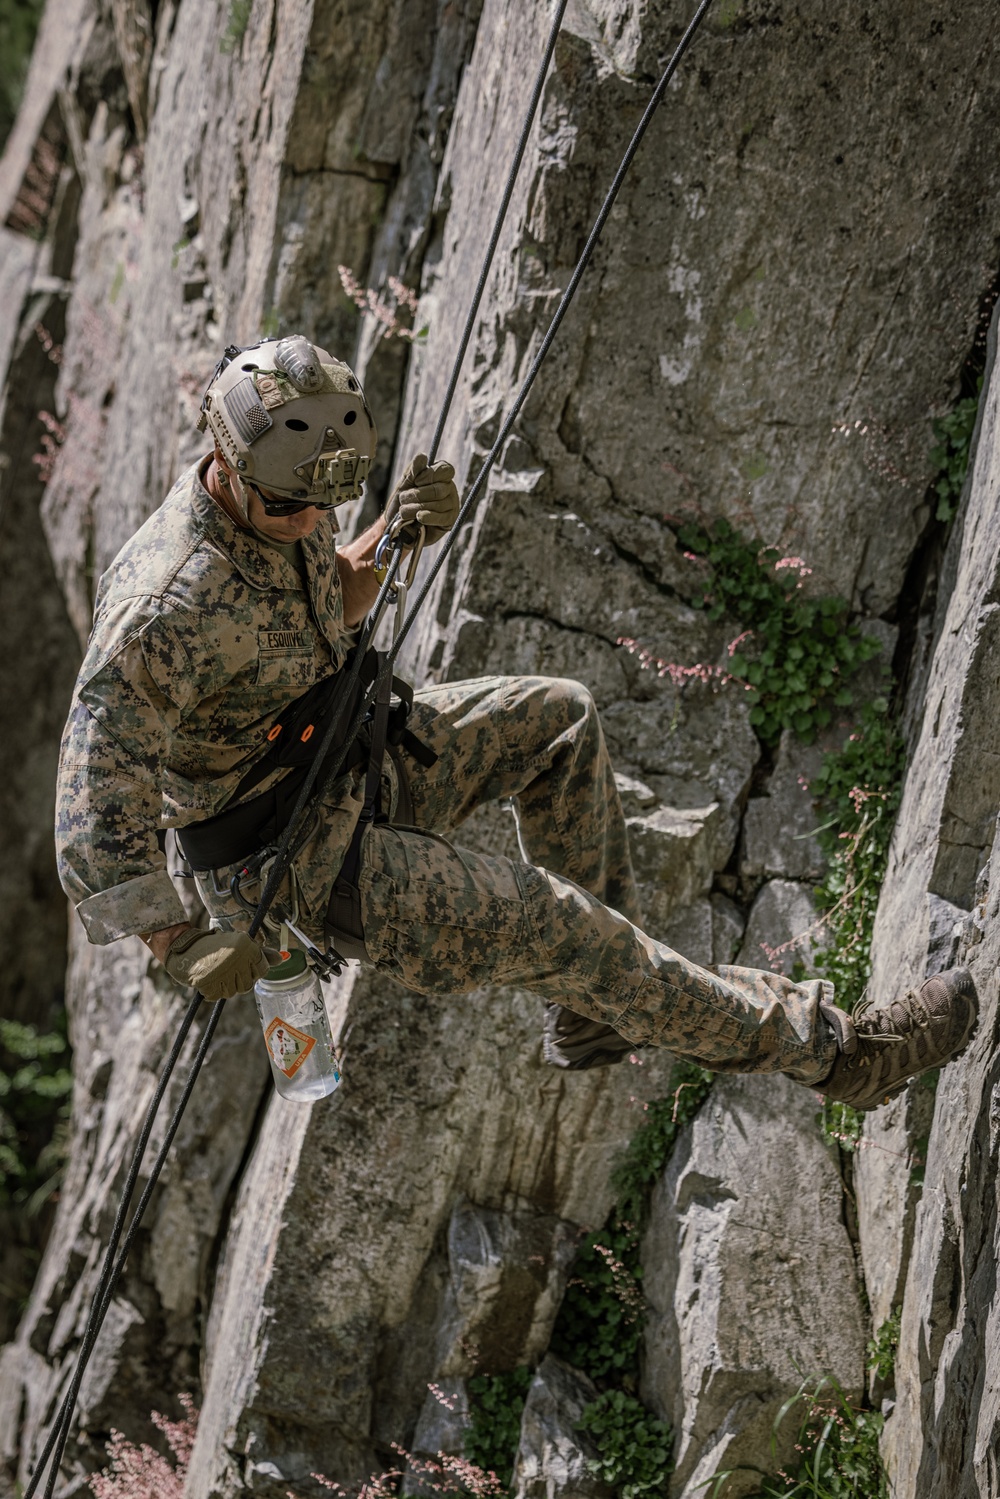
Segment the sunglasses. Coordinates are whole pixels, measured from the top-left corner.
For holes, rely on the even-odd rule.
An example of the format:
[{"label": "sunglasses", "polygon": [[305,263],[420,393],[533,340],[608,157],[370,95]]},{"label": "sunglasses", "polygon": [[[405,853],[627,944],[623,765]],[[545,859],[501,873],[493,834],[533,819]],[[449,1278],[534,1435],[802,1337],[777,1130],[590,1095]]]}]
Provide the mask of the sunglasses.
[{"label": "sunglasses", "polygon": [[324,512],[335,508],[335,502],[285,500],[278,500],[268,497],[251,481],[245,480],[247,487],[251,489],[259,500],[269,518],[280,518],[293,515],[311,507]]}]

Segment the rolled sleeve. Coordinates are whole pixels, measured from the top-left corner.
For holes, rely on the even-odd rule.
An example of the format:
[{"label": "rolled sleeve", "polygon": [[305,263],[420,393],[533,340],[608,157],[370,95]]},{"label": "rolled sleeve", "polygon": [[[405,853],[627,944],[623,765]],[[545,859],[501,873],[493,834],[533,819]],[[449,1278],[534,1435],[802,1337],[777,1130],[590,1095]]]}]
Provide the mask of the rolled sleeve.
[{"label": "rolled sleeve", "polygon": [[144,933],[187,922],[188,916],[165,869],[129,879],[112,887],[89,896],[77,904],[76,908],[91,943],[103,945],[126,936]]}]

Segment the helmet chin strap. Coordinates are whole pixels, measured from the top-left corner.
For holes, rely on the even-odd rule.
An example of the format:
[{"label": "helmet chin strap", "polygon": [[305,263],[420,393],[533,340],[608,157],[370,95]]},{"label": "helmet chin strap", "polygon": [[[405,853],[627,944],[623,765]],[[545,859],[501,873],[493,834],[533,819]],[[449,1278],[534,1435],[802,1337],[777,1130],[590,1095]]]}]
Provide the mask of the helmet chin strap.
[{"label": "helmet chin strap", "polygon": [[226,469],[215,457],[216,473],[221,497],[220,502],[223,509],[234,523],[242,529],[253,529],[249,514],[249,506],[246,488],[241,479]]},{"label": "helmet chin strap", "polygon": [[249,513],[249,495],[245,484],[241,478],[234,475],[230,486],[233,491],[235,501],[249,526],[251,523]]}]

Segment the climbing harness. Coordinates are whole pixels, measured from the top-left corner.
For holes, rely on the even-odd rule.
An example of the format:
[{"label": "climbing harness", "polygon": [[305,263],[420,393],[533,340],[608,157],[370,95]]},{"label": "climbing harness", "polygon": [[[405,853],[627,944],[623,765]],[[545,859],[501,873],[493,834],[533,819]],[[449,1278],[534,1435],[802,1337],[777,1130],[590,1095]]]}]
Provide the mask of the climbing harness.
[{"label": "climbing harness", "polygon": [[[411,607],[407,607],[416,565],[412,562],[402,583],[398,582],[405,542],[397,536],[378,559],[382,575],[379,592],[350,663],[338,676],[339,688],[319,744],[298,787],[297,798],[278,841],[253,872],[263,886],[248,931],[252,937],[260,931],[302,838],[309,804],[343,773],[366,717],[371,714],[372,733],[362,814],[331,896],[326,924],[342,945],[320,958],[333,972],[354,939],[364,953],[356,877],[363,834],[377,810],[392,684],[392,668],[418,612],[422,608],[514,425],[575,294],[642,139],[712,0],[700,0],[641,117],[537,352],[491,447]],[[123,1229],[155,1118],[184,1043],[203,1001],[197,995],[187,1010],[146,1115],[122,1193],[73,1375],[23,1495],[33,1499],[48,1467],[45,1499],[52,1499],[83,1376],[124,1266],[223,1011],[221,1002],[213,1006],[176,1107],[126,1233]],[[458,350],[430,451],[433,461],[446,421],[533,120],[567,0],[559,2]],[[377,670],[366,684],[362,672],[371,672],[370,647],[390,601],[400,609],[390,648],[376,657]]]}]

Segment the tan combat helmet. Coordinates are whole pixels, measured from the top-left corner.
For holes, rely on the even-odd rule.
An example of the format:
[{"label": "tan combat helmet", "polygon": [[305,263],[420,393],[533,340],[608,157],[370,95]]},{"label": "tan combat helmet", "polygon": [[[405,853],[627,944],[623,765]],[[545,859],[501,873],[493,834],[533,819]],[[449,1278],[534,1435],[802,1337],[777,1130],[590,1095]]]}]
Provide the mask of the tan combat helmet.
[{"label": "tan combat helmet", "polygon": [[[280,338],[266,338],[244,349],[229,345],[205,393],[198,430],[210,430],[229,465],[243,482],[278,497],[280,511],[312,503],[327,508],[359,497],[375,456],[377,432],[360,383],[348,365],[313,345],[302,334]],[[238,495],[246,514],[246,494]]]}]

